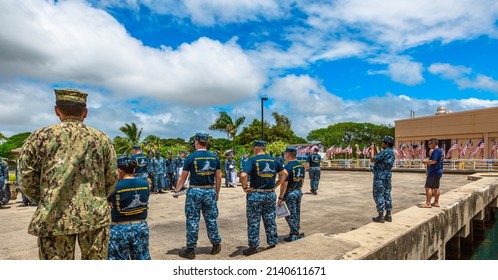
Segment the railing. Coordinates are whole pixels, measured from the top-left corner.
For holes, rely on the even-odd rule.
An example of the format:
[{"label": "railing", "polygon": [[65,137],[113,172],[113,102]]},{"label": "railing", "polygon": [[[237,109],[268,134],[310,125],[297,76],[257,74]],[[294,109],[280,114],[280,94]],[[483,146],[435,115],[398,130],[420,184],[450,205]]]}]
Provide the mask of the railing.
[{"label": "railing", "polygon": [[[463,171],[467,170],[472,171],[498,171],[498,159],[465,159],[457,160],[445,159],[443,165],[445,170]],[[348,159],[326,160],[322,161],[322,167],[328,167],[343,168],[360,169],[369,168],[372,164],[368,158],[366,159]],[[427,168],[425,164],[423,164],[421,159],[403,160],[397,159],[393,169],[404,169],[423,170]]]}]

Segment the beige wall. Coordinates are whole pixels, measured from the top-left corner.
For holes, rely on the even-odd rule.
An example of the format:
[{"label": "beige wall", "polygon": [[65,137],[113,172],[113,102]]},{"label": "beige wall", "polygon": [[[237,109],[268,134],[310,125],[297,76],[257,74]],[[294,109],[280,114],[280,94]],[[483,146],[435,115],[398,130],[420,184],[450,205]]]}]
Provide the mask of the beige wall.
[{"label": "beige wall", "polygon": [[475,147],[483,137],[485,141],[485,159],[489,156],[491,147],[493,146],[494,141],[498,141],[498,107],[439,115],[409,119],[395,121],[396,148],[401,144],[418,144],[431,138],[435,137],[439,139],[451,139],[452,143],[456,139],[464,145],[471,139]]}]

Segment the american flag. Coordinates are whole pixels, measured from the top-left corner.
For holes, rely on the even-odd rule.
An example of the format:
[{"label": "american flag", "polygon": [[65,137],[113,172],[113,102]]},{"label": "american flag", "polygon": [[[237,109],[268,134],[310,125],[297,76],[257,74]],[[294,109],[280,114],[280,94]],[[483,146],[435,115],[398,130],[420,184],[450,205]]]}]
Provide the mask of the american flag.
[{"label": "american flag", "polygon": [[491,153],[490,158],[494,158],[496,154],[496,153],[498,150],[498,144],[495,140],[494,144],[491,149]]},{"label": "american flag", "polygon": [[353,152],[353,151],[350,145],[349,144],[345,151],[345,153],[349,154],[350,156]]},{"label": "american flag", "polygon": [[472,144],[471,139],[469,139],[469,141],[463,148],[460,152],[459,156],[460,158],[464,158],[466,154],[467,150]]},{"label": "american flag", "polygon": [[305,152],[306,148],[305,146],[302,146],[298,151],[299,154],[303,154]]},{"label": "american flag", "polygon": [[399,152],[400,159],[405,159],[406,157],[404,150],[403,151],[404,145],[400,145],[398,152]]},{"label": "american flag", "polygon": [[340,146],[335,149],[335,154],[339,154],[343,153],[343,151],[342,146]]},{"label": "american flag", "polygon": [[368,152],[369,148],[365,145],[364,144],[363,153],[363,154],[368,156],[369,153]]},{"label": "american flag", "polygon": [[355,144],[356,148],[356,153],[359,157],[362,153],[361,149],[360,149],[358,144]]},{"label": "american flag", "polygon": [[458,144],[458,140],[455,140],[454,144],[452,145],[446,154],[446,158],[451,158],[452,154],[452,151],[457,150],[457,152],[459,148]]},{"label": "american flag", "polygon": [[398,149],[397,150],[395,146],[393,149],[394,155],[395,153],[395,158],[400,158],[400,155]]},{"label": "american flag", "polygon": [[326,153],[326,157],[329,158],[333,156],[335,151],[335,146],[333,146],[327,150]]},{"label": "american flag", "polygon": [[414,157],[414,154],[413,145],[409,145],[408,152],[411,159],[415,158]]},{"label": "american flag", "polygon": [[421,149],[419,154],[419,158],[421,159],[424,159],[426,156],[427,152],[424,144],[421,144]]},{"label": "american flag", "polygon": [[[469,157],[475,158],[476,157],[479,150],[483,150],[484,146],[484,139],[482,139],[476,147],[472,148],[470,152]],[[484,157],[484,153],[482,153],[482,157]]]}]

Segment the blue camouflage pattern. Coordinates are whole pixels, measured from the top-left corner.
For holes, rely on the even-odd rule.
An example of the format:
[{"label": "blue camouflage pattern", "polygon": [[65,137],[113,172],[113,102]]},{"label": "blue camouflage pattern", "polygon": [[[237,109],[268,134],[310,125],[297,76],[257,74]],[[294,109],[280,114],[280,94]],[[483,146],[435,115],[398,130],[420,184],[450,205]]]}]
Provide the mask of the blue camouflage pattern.
[{"label": "blue camouflage pattern", "polygon": [[6,163],[0,160],[0,187],[4,187],[3,186],[6,180],[7,182],[9,178],[8,168]]},{"label": "blue camouflage pattern", "polygon": [[151,170],[153,174],[153,191],[157,191],[166,189],[165,172],[165,162],[163,158],[161,156],[158,160],[155,156],[152,160],[152,163]]},{"label": "blue camouflage pattern", "polygon": [[150,231],[147,222],[143,222],[134,224],[118,224],[110,226],[110,236],[108,248],[108,260],[150,260],[151,258],[149,250],[149,237]]},{"label": "blue camouflage pattern", "polygon": [[320,167],[312,167],[309,169],[310,185],[311,189],[314,190],[318,190],[319,182],[321,174],[321,172]]},{"label": "blue camouflage pattern", "polygon": [[261,218],[263,221],[268,247],[278,243],[278,237],[276,220],[276,200],[277,198],[275,192],[249,192],[246,197],[246,210],[248,237],[248,245],[251,247],[257,247],[260,243],[260,226]]},{"label": "blue camouflage pattern", "polygon": [[218,213],[219,215],[216,198],[216,193],[214,189],[194,188],[188,188],[185,204],[186,226],[186,248],[193,249],[197,247],[200,217],[201,211],[203,215],[207,231],[208,238],[213,245],[221,243],[221,236],[219,235],[217,221]]},{"label": "blue camouflage pattern", "polygon": [[165,165],[167,181],[166,180],[167,187],[172,188],[176,187],[177,179],[177,160],[172,158],[167,158],[165,161]]},{"label": "blue camouflage pattern", "polygon": [[392,211],[392,204],[391,191],[392,187],[391,183],[392,173],[392,168],[395,161],[395,156],[393,150],[389,147],[380,152],[380,153],[374,156],[375,164],[371,168],[374,175],[373,184],[373,198],[376,204],[377,212]]},{"label": "blue camouflage pattern", "polygon": [[290,213],[290,216],[285,217],[290,229],[289,235],[294,235],[299,236],[300,224],[300,215],[302,195],[302,191],[300,189],[291,190],[286,192],[284,199],[285,203],[286,203]]}]

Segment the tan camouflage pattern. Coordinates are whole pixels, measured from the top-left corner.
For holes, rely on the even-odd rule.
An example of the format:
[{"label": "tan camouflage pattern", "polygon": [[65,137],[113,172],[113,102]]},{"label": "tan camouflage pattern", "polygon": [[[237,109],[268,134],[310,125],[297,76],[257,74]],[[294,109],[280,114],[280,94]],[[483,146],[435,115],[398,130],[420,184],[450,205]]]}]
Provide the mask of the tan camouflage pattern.
[{"label": "tan camouflage pattern", "polygon": [[103,228],[76,235],[65,235],[46,237],[38,237],[39,256],[40,260],[75,260],[75,250],[76,238],[81,250],[81,260],[105,260],[108,256],[108,245],[110,233],[109,227],[103,227]]},{"label": "tan camouflage pattern", "polygon": [[56,100],[62,100],[73,101],[82,103],[86,103],[86,101],[88,94],[85,93],[81,91],[73,89],[54,89]]},{"label": "tan camouflage pattern", "polygon": [[21,188],[24,194],[32,201],[38,203],[28,230],[30,234],[43,237],[55,235],[69,235],[83,233],[108,226],[110,221],[110,210],[106,199],[112,192],[118,179],[116,154],[111,141],[105,134],[84,124],[79,120],[66,120],[61,123],[35,131],[24,143],[19,160],[19,171]]}]

